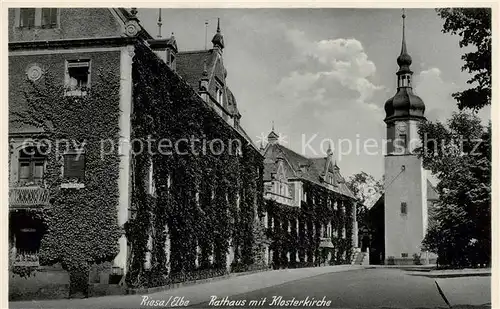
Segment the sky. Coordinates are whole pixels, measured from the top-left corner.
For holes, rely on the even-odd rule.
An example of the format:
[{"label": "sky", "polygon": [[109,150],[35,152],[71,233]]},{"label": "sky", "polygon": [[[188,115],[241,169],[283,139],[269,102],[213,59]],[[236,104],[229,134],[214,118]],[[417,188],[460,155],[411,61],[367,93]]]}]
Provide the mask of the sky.
[{"label": "sky", "polygon": [[[396,93],[396,59],[401,50],[402,28],[401,9],[362,9],[328,8],[324,9],[162,9],[162,35],[169,36],[173,31],[180,51],[197,50],[212,48],[211,39],[215,33],[219,17],[224,40],[223,61],[228,73],[226,83],[236,97],[239,110],[242,115],[241,124],[250,137],[257,143],[271,131],[273,121],[276,132],[282,135],[281,144],[309,157],[325,156],[328,145],[332,145],[341,172],[346,178],[362,170],[380,180],[384,171],[383,140],[385,136],[384,103]],[[460,71],[463,64],[460,56],[468,50],[459,47],[459,36],[441,33],[443,21],[433,9],[406,9],[406,38],[408,51],[413,60],[412,67],[414,92],[426,102],[426,119],[444,121],[459,109],[450,94],[467,88],[468,73]],[[138,15],[142,25],[155,37],[157,33],[158,9],[140,9]],[[485,108],[478,114],[486,124],[490,117],[490,108]],[[205,20],[209,24],[205,32]],[[377,146],[363,147],[370,144]]]}]

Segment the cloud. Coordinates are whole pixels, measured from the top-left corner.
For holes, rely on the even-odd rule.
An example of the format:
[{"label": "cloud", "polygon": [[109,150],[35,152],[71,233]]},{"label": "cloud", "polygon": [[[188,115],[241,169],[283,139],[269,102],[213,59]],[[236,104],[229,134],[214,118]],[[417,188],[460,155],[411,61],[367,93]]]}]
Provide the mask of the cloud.
[{"label": "cloud", "polygon": [[[426,106],[426,110],[425,114],[427,119],[433,121],[444,121],[452,116],[452,112],[458,112],[457,102],[451,95],[457,91],[461,91],[471,86],[465,84],[460,86],[452,82],[448,81],[442,77],[442,72],[439,68],[433,67],[422,71],[420,74],[416,75],[415,84],[416,84],[415,93],[422,98]],[[485,126],[491,118],[491,105],[480,110],[478,114]]]},{"label": "cloud", "polygon": [[442,77],[442,73],[440,69],[435,67],[433,67],[422,71],[417,75],[415,77],[415,94],[419,95],[423,100],[426,106],[426,118],[432,121],[440,120],[443,121],[449,117],[453,111],[457,110],[456,102],[451,95],[455,92],[459,90],[459,88],[455,83],[446,81]]},{"label": "cloud", "polygon": [[342,38],[316,41],[309,39],[303,31],[294,29],[285,31],[285,36],[297,53],[293,60],[297,61],[297,68],[281,79],[276,90],[294,106],[306,104],[315,107],[324,107],[331,106],[332,100],[337,109],[352,106],[352,102],[366,103],[369,109],[376,109],[377,105],[370,102],[375,92],[384,88],[369,81],[376,72],[376,66],[367,56],[360,41],[353,38],[347,39]]}]

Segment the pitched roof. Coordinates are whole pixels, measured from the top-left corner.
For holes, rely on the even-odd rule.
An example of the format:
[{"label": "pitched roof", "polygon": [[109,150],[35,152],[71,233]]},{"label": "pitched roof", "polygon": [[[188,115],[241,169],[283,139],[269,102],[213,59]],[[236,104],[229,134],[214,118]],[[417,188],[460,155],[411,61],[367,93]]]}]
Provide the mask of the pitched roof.
[{"label": "pitched roof", "polygon": [[[427,182],[427,201],[433,201],[438,200],[439,196],[434,186],[428,179]],[[380,206],[381,203],[383,208],[385,198],[385,194],[382,194],[377,201],[371,208],[377,207]],[[429,206],[431,205],[429,204],[428,204]]]},{"label": "pitched roof", "polygon": [[429,201],[433,201],[438,200],[439,196],[435,188],[429,180],[427,180],[427,200]]},{"label": "pitched roof", "polygon": [[182,78],[188,82],[195,90],[198,89],[200,79],[201,79],[204,68],[204,64],[206,63],[206,66],[209,71],[214,66],[216,59],[216,52],[212,49],[207,50],[187,51],[177,53],[176,57],[177,61],[176,66],[176,70]]},{"label": "pitched roof", "polygon": [[[329,188],[321,180],[321,175],[326,166],[327,158],[308,158],[291,150],[277,143],[268,144],[265,151],[264,170],[264,181],[271,180],[272,174],[276,172],[277,167],[276,160],[279,154],[282,154],[291,169],[290,173],[286,176],[289,178],[298,178],[303,179],[324,187]],[[339,169],[335,169],[334,175],[337,180],[337,186],[333,186],[333,191],[334,191],[343,195],[354,198],[354,196],[347,186],[343,177],[340,173]]]}]

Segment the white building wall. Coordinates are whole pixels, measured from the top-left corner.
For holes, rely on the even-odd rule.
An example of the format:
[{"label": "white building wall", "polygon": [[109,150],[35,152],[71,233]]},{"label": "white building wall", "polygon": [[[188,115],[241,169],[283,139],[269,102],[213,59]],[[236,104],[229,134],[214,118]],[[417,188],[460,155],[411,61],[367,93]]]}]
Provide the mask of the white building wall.
[{"label": "white building wall", "polygon": [[[120,65],[120,100],[119,104],[120,108],[120,116],[119,120],[120,134],[119,148],[120,160],[119,180],[118,181],[119,191],[118,218],[118,224],[122,227],[128,219],[129,206],[130,200],[130,141],[131,127],[132,89],[132,59],[134,55],[134,45],[121,48]],[[126,274],[127,255],[128,251],[126,238],[124,234],[119,238],[119,252],[114,260],[114,266],[122,268]]]},{"label": "white building wall", "polygon": [[[421,242],[425,235],[425,229],[427,225],[427,204],[425,171],[423,170],[421,160],[413,155],[403,155],[399,156],[385,156],[385,210],[384,214],[385,218],[385,258],[394,257],[396,261],[402,258],[402,253],[408,253],[407,259],[411,260],[414,253],[420,254],[420,250]],[[401,214],[401,202],[406,202],[407,206],[407,215]]]}]

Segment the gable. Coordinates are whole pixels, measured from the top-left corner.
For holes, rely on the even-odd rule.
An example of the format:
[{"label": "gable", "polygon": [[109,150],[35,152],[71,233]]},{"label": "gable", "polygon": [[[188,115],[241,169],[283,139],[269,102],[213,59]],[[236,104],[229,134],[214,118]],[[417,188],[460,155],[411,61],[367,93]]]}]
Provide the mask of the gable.
[{"label": "gable", "polygon": [[283,160],[279,160],[277,164],[277,168],[276,173],[274,178],[280,181],[285,181],[287,180],[286,173],[284,165],[284,161]]},{"label": "gable", "polygon": [[298,177],[324,187],[326,187],[330,190],[349,197],[354,198],[354,196],[345,183],[344,179],[337,168],[333,167],[335,172],[334,175],[339,182],[337,186],[332,186],[328,187],[321,179],[322,173],[326,170],[327,166],[331,166],[333,160],[330,158],[330,165],[326,165],[327,159],[325,158],[307,158],[279,144],[267,144],[264,155],[265,159],[264,164],[264,176],[269,178],[273,170],[273,162],[279,153],[283,154],[285,163],[289,163],[284,167],[289,166],[292,176],[288,177]]}]

